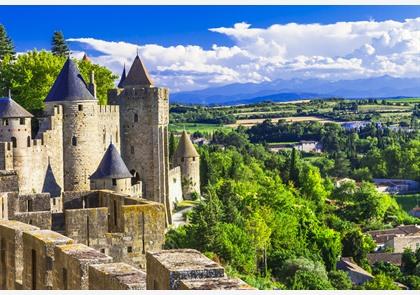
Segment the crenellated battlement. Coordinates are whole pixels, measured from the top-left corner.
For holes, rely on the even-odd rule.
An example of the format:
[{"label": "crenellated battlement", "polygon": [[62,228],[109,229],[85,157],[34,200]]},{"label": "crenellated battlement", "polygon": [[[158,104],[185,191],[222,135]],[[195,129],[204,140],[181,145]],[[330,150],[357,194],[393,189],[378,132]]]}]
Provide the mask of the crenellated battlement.
[{"label": "crenellated battlement", "polygon": [[119,114],[119,106],[117,105],[98,105],[98,109],[99,113],[115,113]]}]

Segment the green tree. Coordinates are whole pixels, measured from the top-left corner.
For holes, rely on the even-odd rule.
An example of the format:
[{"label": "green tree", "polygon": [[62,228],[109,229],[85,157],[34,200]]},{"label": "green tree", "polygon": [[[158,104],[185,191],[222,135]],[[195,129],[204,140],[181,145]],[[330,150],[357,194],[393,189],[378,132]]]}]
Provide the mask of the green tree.
[{"label": "green tree", "polygon": [[295,186],[298,186],[299,182],[299,172],[298,161],[299,161],[297,149],[293,148],[290,156],[289,165],[289,181],[293,182]]},{"label": "green tree", "polygon": [[53,33],[52,42],[52,46],[51,50],[54,55],[58,56],[65,57],[69,55],[70,51],[67,44],[61,31],[56,31]]},{"label": "green tree", "polygon": [[410,275],[414,274],[418,260],[415,253],[410,249],[408,248],[409,249],[405,249],[402,256],[402,261],[401,268],[404,274],[409,275]]},{"label": "green tree", "polygon": [[7,55],[14,56],[15,54],[14,46],[12,41],[10,37],[7,34],[5,27],[1,24],[0,25],[0,61],[2,61],[5,57]]},{"label": "green tree", "polygon": [[169,143],[169,157],[170,161],[172,161],[176,148],[176,146],[175,137],[173,132],[170,132]]},{"label": "green tree", "polygon": [[300,189],[303,195],[314,202],[317,205],[318,209],[323,208],[326,199],[328,194],[324,186],[324,182],[320,174],[319,169],[311,165],[305,164],[302,168],[299,177]]},{"label": "green tree", "polygon": [[312,272],[303,270],[298,270],[295,274],[294,278],[293,279],[292,289],[295,290],[329,290],[333,289],[333,287],[330,282],[326,279]]},{"label": "green tree", "polygon": [[352,288],[352,282],[349,277],[349,275],[345,272],[341,270],[334,270],[336,271],[331,271],[328,273],[328,277],[330,282],[333,287],[338,290],[351,290]]},{"label": "green tree", "polygon": [[52,86],[59,72],[65,61],[65,58],[55,56],[49,52],[43,51],[30,51],[17,57],[13,62],[10,57],[6,56],[0,66],[0,77],[2,77],[0,88],[4,94],[10,88],[14,99],[26,109],[31,112],[36,112],[42,110],[44,106],[44,100]]},{"label": "green tree", "polygon": [[366,282],[363,286],[364,289],[369,290],[400,290],[400,289],[391,278],[382,273],[377,275],[370,281]]},{"label": "green tree", "polygon": [[[6,93],[10,88],[14,99],[26,109],[33,113],[40,111],[44,108],[44,101],[60,71],[66,59],[65,57],[58,56],[46,51],[38,51],[34,50],[20,55],[14,61],[7,55],[1,64],[0,62],[0,89],[2,93]],[[80,71],[83,77],[88,81],[91,70],[95,71],[98,98],[102,104],[106,102],[107,90],[114,87],[114,80],[115,76],[107,68],[87,62],[79,62]]]},{"label": "green tree", "polygon": [[351,231],[346,233],[345,233],[342,239],[342,256],[347,257],[353,257],[356,262],[360,263],[367,257],[367,253],[373,251],[376,246],[375,242],[372,239],[369,235],[363,234],[359,229],[355,229]]},{"label": "green tree", "polygon": [[81,74],[86,82],[90,81],[90,77],[92,72],[94,72],[96,87],[97,98],[98,98],[100,104],[105,105],[107,104],[108,90],[115,87],[114,81],[119,77],[114,74],[107,68],[93,63],[88,60],[82,60],[77,60],[78,67]]}]

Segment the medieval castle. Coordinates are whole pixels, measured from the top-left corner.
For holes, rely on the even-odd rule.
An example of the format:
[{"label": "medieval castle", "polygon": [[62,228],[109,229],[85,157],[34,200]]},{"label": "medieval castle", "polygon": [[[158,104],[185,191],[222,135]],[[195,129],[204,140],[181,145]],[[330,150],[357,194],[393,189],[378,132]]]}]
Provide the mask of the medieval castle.
[{"label": "medieval castle", "polygon": [[175,202],[200,193],[199,155],[186,132],[182,134],[171,166],[168,148],[169,98],[168,89],[155,86],[140,58],[137,55],[127,75],[124,71],[117,88],[108,91],[108,105],[99,105],[96,96],[96,86],[93,72],[88,84],[84,81],[74,62],[68,58],[46,98],[44,115],[37,119],[40,123],[36,136],[32,137],[32,115],[11,98],[0,98],[0,289],[231,289],[250,288],[243,281],[226,277],[223,268],[196,251],[187,249],[162,250],[165,232],[172,222],[171,214]]}]

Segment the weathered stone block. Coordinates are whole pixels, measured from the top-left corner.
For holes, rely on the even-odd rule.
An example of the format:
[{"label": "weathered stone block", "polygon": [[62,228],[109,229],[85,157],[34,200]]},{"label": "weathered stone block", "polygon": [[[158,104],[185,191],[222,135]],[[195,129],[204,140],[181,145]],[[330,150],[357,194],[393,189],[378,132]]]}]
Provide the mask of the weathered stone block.
[{"label": "weathered stone block", "polygon": [[165,250],[158,252],[147,252],[146,256],[147,262],[147,290],[174,290],[179,289],[181,280],[185,280],[209,278],[219,278],[224,277],[224,269],[218,264],[208,258],[196,250],[190,249],[178,249],[174,250]]},{"label": "weathered stone block", "polygon": [[146,273],[142,272],[136,268],[125,263],[110,263],[108,264],[101,264],[91,265],[89,268],[89,289],[96,290],[146,290]]},{"label": "weathered stone block", "polygon": [[94,249],[82,244],[65,244],[55,246],[55,259],[53,269],[53,289],[68,290],[85,290],[89,289],[89,265],[112,262],[112,258]]},{"label": "weathered stone block", "polygon": [[24,262],[23,257],[23,243],[22,238],[23,232],[30,232],[40,229],[38,228],[18,221],[0,220],[0,289],[6,290],[11,290],[16,289],[16,280],[20,285],[22,282],[22,274]]},{"label": "weathered stone block", "polygon": [[58,233],[50,230],[38,230],[30,232],[23,232],[23,255],[25,263],[23,273],[23,289],[29,290],[34,289],[38,290],[51,289],[52,287],[52,271],[55,257],[54,254],[54,249],[56,245],[68,244],[72,244],[73,240]]}]

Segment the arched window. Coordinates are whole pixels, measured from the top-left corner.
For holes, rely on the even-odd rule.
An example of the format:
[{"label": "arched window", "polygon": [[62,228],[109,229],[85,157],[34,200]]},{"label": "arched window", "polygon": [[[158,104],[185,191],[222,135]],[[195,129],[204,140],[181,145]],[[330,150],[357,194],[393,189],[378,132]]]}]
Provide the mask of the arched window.
[{"label": "arched window", "polygon": [[12,145],[13,148],[16,148],[17,146],[17,141],[15,137],[11,137]]},{"label": "arched window", "polygon": [[73,146],[77,146],[77,138],[78,137],[74,136],[72,138],[72,144]]},{"label": "arched window", "polygon": [[138,114],[136,114],[138,113],[134,114],[134,122],[138,122]]},{"label": "arched window", "polygon": [[31,145],[31,138],[29,135],[27,138],[27,147],[30,147]]}]

